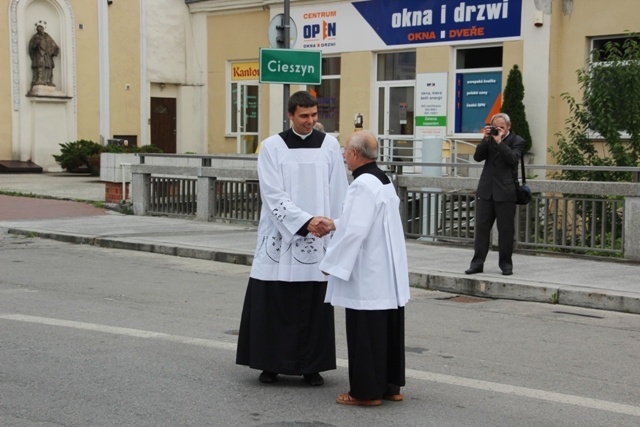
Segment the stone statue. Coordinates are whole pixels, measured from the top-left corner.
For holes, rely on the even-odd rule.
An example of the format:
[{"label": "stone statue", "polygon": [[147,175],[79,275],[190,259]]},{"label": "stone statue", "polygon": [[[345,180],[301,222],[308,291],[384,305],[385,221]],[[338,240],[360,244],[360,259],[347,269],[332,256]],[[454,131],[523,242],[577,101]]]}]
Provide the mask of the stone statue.
[{"label": "stone statue", "polygon": [[36,34],[34,34],[29,43],[29,53],[31,58],[33,75],[31,86],[41,85],[48,86],[56,86],[52,83],[54,63],[54,57],[58,55],[60,50],[58,46],[55,42],[45,31],[43,24],[39,21],[36,28]]}]

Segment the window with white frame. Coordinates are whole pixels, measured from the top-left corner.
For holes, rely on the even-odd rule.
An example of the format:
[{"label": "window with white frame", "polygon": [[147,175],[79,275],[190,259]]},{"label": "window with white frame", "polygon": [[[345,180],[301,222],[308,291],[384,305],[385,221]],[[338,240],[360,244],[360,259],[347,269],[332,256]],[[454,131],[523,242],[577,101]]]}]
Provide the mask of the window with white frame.
[{"label": "window with white frame", "polygon": [[259,129],[259,113],[260,87],[258,81],[258,74],[259,66],[257,62],[235,62],[230,64],[230,79],[228,88],[227,109],[228,113],[227,122],[227,135],[236,137],[237,143],[236,149],[238,153],[254,153],[258,147]]},{"label": "window with white frame", "polygon": [[[619,50],[623,52],[625,48],[625,43],[632,39],[636,43],[640,42],[640,38],[636,36],[622,35],[615,36],[595,37],[590,40],[591,67],[589,71],[593,78],[606,80],[612,84],[617,84],[620,89],[615,91],[621,93],[627,89],[627,82],[618,74],[612,75],[613,70],[606,68],[613,63],[607,57],[608,48],[614,48],[614,50]],[[602,135],[595,131],[589,130],[587,135],[592,139],[603,139]],[[625,139],[631,138],[629,133],[625,130],[622,124],[620,126],[620,138]],[[639,67],[640,64],[628,62],[629,67]],[[619,115],[614,118],[621,118],[624,122],[624,116]],[[624,112],[625,108],[621,105],[619,110]]]}]

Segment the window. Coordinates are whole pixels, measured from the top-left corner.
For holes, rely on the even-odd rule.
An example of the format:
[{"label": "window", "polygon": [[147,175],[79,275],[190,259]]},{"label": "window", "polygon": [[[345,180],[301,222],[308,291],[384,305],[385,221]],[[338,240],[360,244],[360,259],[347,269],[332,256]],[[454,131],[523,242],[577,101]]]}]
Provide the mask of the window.
[{"label": "window", "polygon": [[502,68],[502,61],[503,47],[489,47],[487,48],[482,48],[460,49],[456,50],[456,69],[462,69],[494,68]]},{"label": "window", "polygon": [[502,75],[502,59],[503,49],[500,45],[496,47],[468,48],[456,50],[456,82],[455,125],[454,132],[460,134],[472,134],[477,135],[494,114],[499,112],[501,105]]},{"label": "window", "polygon": [[[601,56],[605,51],[605,46],[609,43],[615,43],[619,46],[622,47],[626,40],[630,39],[634,39],[635,41],[640,43],[640,37],[616,36],[609,36],[611,37],[595,38],[591,39],[591,51],[598,50]],[[598,58],[599,61],[605,61],[605,58]]]},{"label": "window", "polygon": [[[600,100],[605,100],[611,111],[617,111],[614,115],[606,118],[607,124],[602,128],[598,118],[602,116],[595,112],[591,115],[593,121],[589,124],[598,129],[612,129],[614,125],[622,139],[630,139],[629,131],[637,121],[635,108],[628,103],[634,103],[637,97],[633,96],[627,97],[631,93],[631,88],[637,87],[636,82],[640,65],[637,60],[637,50],[640,37],[624,35],[595,38],[591,39],[589,78],[585,80],[584,105],[588,110],[590,105],[603,105]],[[606,137],[595,130],[591,129],[587,132],[590,139],[606,139]]]},{"label": "window", "polygon": [[320,85],[309,85],[307,89],[311,93],[318,99],[318,120],[324,127],[326,133],[335,133],[339,132],[340,104],[340,58],[330,58],[322,58],[322,81]]},{"label": "window", "polygon": [[255,62],[238,62],[230,64],[230,77],[227,101],[228,105],[227,132],[230,136],[236,137],[236,153],[254,153],[258,147],[260,90],[258,82],[258,74],[259,64]]},{"label": "window", "polygon": [[415,50],[411,52],[385,53],[378,55],[377,70],[377,81],[383,81],[406,80],[415,80],[416,74],[416,55]]}]

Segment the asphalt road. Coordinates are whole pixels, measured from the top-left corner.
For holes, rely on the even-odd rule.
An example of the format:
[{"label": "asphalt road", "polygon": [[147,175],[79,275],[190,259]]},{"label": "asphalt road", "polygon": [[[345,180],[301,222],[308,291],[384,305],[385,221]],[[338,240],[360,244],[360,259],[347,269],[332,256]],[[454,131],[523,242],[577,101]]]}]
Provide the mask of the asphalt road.
[{"label": "asphalt road", "polygon": [[249,267],[140,252],[91,247],[0,233],[0,427],[117,426],[492,426],[636,426],[640,424],[640,318],[636,315],[523,302],[486,300],[412,289],[412,300],[407,307],[407,383],[404,402],[386,402],[378,408],[345,407],[334,403],[337,394],[348,390],[343,312],[335,310],[339,369],[325,373],[326,386],[313,388],[305,385],[299,377],[286,377],[271,387],[257,382],[258,372],[234,364],[236,335]]}]

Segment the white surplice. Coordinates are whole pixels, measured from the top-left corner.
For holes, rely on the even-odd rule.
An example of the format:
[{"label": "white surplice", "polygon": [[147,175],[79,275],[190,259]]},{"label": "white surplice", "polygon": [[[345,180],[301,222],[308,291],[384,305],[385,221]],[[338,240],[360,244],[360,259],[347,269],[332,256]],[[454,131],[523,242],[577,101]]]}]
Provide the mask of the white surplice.
[{"label": "white surplice", "polygon": [[290,149],[280,135],[274,135],[263,141],[258,158],[258,170],[262,203],[261,215],[258,230],[258,241],[250,276],[260,280],[276,280],[289,282],[310,281],[326,281],[326,277],[321,273],[317,267],[325,252],[330,237],[318,238],[311,235],[301,236],[295,233],[311,218],[319,215],[334,218],[339,216],[348,185],[344,163],[339,143],[333,136],[326,135],[320,148],[300,148]]},{"label": "white surplice", "polygon": [[319,269],[330,274],[325,301],[337,306],[358,310],[379,310],[394,309],[405,306],[409,299],[409,286],[405,239],[399,211],[399,199],[392,183],[384,184],[372,174],[364,173],[356,178],[349,187],[340,219],[336,223],[336,230]]}]

